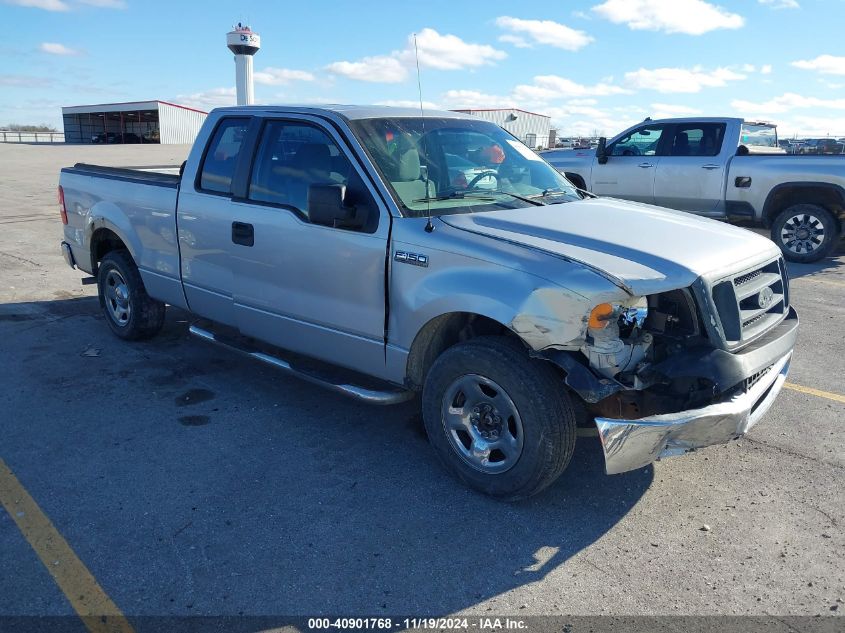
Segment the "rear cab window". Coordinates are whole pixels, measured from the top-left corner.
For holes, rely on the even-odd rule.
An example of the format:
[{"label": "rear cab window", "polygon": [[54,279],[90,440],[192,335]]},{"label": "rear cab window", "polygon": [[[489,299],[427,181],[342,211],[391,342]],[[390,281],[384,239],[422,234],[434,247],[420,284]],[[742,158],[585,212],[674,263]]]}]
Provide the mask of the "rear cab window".
[{"label": "rear cab window", "polygon": [[675,125],[670,152],[670,156],[685,156],[689,157],[710,156],[710,157],[719,155],[723,144],[726,127],[725,123],[716,123],[695,122]]},{"label": "rear cab window", "polygon": [[198,183],[198,188],[205,192],[227,195],[232,195],[232,183],[238,159],[250,121],[247,117],[223,118],[217,126],[205,153]]}]

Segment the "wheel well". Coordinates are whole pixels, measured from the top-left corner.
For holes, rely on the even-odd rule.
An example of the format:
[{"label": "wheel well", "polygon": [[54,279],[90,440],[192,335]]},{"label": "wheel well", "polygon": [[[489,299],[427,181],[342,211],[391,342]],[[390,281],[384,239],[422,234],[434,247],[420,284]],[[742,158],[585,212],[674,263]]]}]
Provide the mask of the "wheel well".
[{"label": "wheel well", "polygon": [[583,178],[579,175],[575,173],[571,172],[565,172],[564,174],[567,179],[576,187],[580,189],[587,190],[586,184]]},{"label": "wheel well", "polygon": [[785,209],[796,204],[813,204],[821,206],[831,212],[837,220],[841,231],[841,218],[845,210],[845,201],[841,190],[832,186],[806,185],[796,185],[794,186],[783,186],[770,193],[765,205],[764,216],[767,226],[771,226],[776,216]]},{"label": "wheel well", "polygon": [[417,390],[422,388],[427,374],[436,359],[447,349],[456,344],[479,336],[500,335],[511,337],[523,344],[520,338],[512,331],[505,326],[491,318],[472,313],[458,312],[441,315],[431,320],[419,331],[414,340],[408,357],[405,382],[408,387]]},{"label": "wheel well", "polygon": [[117,234],[108,229],[103,228],[95,230],[91,240],[91,261],[93,269],[93,273],[96,275],[99,262],[110,252],[117,250],[126,250],[126,246]]}]

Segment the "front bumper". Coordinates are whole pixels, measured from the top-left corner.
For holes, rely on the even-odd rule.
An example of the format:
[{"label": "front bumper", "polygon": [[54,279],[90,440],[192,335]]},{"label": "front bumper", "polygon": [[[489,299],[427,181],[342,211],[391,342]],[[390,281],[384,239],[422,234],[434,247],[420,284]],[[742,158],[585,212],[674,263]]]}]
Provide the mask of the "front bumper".
[{"label": "front bumper", "polygon": [[759,421],[772,405],[784,383],[789,369],[792,351],[790,343],[788,351],[781,351],[779,356],[771,359],[771,368],[747,390],[737,392],[724,400],[702,408],[629,420],[597,417],[596,422],[603,448],[607,474],[615,474],[641,468],[660,458],[678,455],[703,447],[726,443],[745,434]]}]

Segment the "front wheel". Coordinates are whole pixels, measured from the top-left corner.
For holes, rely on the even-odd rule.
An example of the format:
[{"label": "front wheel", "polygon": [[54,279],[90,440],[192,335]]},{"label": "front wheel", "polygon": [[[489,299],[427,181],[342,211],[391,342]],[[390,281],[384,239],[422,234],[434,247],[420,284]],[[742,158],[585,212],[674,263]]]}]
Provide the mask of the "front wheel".
[{"label": "front wheel", "polygon": [[576,421],[572,406],[561,380],[549,365],[530,358],[518,343],[502,337],[481,337],[450,347],[436,360],[428,374],[423,391],[423,419],[433,448],[447,469],[469,486],[486,494],[508,500],[524,499],[540,492],[558,478],[570,461],[575,445]]},{"label": "front wheel", "polygon": [[165,304],[150,297],[147,293],[137,267],[128,252],[120,250],[108,253],[100,263],[97,276],[99,301],[108,325],[114,334],[125,340],[139,340],[152,337],[160,331],[164,323],[165,313]]},{"label": "front wheel", "polygon": [[776,216],[771,229],[771,238],[781,249],[786,259],[793,262],[806,263],[817,261],[830,253],[836,244],[839,236],[836,220],[831,212],[820,206],[812,204],[796,204],[785,209]]}]

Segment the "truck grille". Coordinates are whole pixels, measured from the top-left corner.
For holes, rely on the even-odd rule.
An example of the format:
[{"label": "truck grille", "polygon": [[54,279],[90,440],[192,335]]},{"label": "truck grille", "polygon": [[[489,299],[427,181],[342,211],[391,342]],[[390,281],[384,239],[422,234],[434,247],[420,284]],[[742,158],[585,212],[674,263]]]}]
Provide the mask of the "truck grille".
[{"label": "truck grille", "polygon": [[722,327],[727,345],[733,347],[749,342],[781,321],[789,310],[788,282],[784,263],[782,259],[776,259],[760,267],[739,273],[721,281],[713,286],[712,296]]}]

